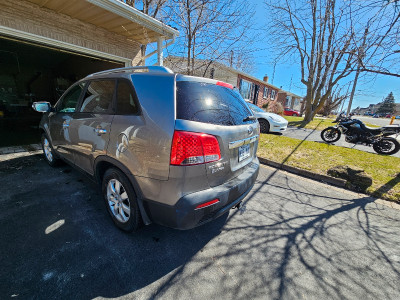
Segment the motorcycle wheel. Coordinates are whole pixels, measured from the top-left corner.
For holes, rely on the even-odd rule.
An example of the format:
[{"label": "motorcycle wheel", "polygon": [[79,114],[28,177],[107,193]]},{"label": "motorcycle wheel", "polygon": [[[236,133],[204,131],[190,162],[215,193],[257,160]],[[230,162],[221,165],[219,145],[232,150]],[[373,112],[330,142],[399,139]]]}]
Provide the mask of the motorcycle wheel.
[{"label": "motorcycle wheel", "polygon": [[330,127],[323,130],[322,129],[321,136],[322,140],[328,143],[332,143],[337,141],[339,140],[341,136],[341,131],[336,128]]},{"label": "motorcycle wheel", "polygon": [[399,142],[396,139],[392,138],[387,137],[383,138],[378,142],[372,145],[375,152],[377,152],[379,154],[387,155],[391,155],[396,153],[400,150],[400,146]]}]

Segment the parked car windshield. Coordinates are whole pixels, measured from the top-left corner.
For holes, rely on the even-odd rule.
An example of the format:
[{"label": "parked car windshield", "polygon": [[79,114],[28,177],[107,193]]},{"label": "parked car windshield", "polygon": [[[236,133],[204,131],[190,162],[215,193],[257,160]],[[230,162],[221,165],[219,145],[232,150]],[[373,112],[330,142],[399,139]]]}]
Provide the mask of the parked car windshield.
[{"label": "parked car windshield", "polygon": [[247,103],[250,108],[253,112],[266,112],[263,110],[259,107],[253,104],[249,103]]},{"label": "parked car windshield", "polygon": [[253,115],[240,95],[234,90],[214,84],[191,81],[177,81],[177,118],[181,119],[228,126],[239,125],[256,122],[255,120],[243,121],[249,116]]}]

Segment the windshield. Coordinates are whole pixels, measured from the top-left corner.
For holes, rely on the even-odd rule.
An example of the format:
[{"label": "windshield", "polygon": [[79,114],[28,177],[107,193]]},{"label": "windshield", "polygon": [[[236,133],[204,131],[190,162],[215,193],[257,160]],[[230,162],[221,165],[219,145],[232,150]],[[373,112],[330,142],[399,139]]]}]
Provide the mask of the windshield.
[{"label": "windshield", "polygon": [[253,112],[266,112],[263,110],[259,107],[253,104],[249,103],[247,103],[250,108]]}]

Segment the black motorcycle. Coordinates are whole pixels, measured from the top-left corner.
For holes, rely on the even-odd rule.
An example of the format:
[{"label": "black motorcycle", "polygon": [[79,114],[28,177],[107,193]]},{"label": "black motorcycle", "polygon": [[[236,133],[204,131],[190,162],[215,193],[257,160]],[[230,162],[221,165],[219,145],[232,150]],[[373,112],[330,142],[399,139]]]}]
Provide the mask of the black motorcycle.
[{"label": "black motorcycle", "polygon": [[[362,144],[372,146],[375,152],[386,155],[391,155],[397,153],[400,149],[400,144],[396,138],[400,134],[400,125],[391,125],[378,128],[372,128],[368,127],[361,121],[356,119],[352,119],[350,114],[349,118],[342,112],[333,123],[338,123],[337,125],[324,129],[321,133],[321,137],[325,142],[330,143],[336,142],[340,139],[342,132],[345,136],[345,141],[349,143],[358,144]],[[395,138],[389,137],[394,135]]]}]

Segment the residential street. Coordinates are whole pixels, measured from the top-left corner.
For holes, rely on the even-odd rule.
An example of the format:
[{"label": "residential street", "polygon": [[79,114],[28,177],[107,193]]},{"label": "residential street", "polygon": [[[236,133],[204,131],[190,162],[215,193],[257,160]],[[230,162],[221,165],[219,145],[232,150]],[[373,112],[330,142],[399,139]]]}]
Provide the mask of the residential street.
[{"label": "residential street", "polygon": [[95,185],[78,172],[66,165],[54,169],[49,167],[39,154],[0,162],[0,175],[2,179],[0,203],[0,254],[1,260],[0,279],[0,299],[88,299],[97,298],[146,299],[384,299],[398,299],[400,292],[400,214],[398,210],[376,203],[373,198],[343,190],[263,166],[255,186],[246,199],[246,211],[231,210],[229,215],[190,231],[178,231],[152,224],[133,234],[124,234],[113,225]]},{"label": "residential street", "polygon": [[[302,128],[292,127],[288,127],[286,131],[284,131],[282,135],[298,139],[318,142],[325,143],[320,137],[321,131]],[[374,153],[376,154],[372,147],[367,146],[363,145],[357,145],[346,142],[343,134],[340,139],[336,142],[331,145],[357,149],[363,151]],[[400,151],[392,156],[400,158]],[[399,138],[400,142],[400,135]]]},{"label": "residential street", "polygon": [[[386,126],[390,124],[391,119],[387,118],[375,118],[368,116],[361,116],[357,115],[352,118],[355,118],[361,120],[362,122],[366,122],[374,125],[381,126]],[[400,124],[400,119],[395,119],[393,123],[394,125],[396,124]]]}]

